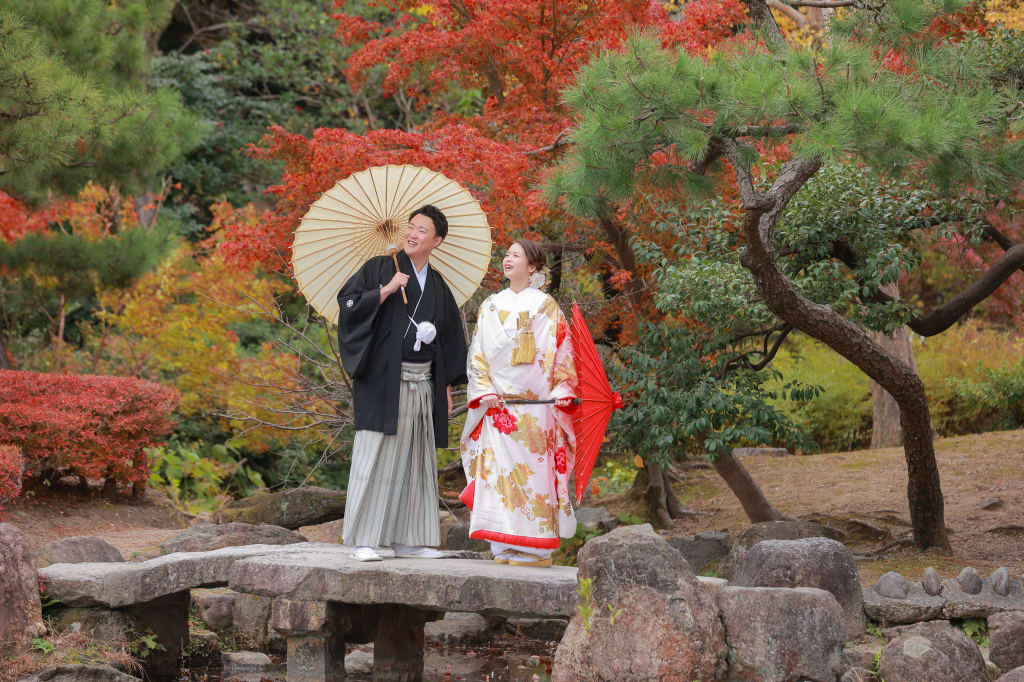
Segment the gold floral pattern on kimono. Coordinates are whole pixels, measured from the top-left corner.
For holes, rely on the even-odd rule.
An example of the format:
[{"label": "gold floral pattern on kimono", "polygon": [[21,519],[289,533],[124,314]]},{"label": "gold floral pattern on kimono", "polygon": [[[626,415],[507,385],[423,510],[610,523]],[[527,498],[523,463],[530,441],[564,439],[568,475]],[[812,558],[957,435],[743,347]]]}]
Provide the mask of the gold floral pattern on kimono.
[{"label": "gold floral pattern on kimono", "polygon": [[[560,539],[574,535],[576,524],[569,498],[568,481],[575,459],[575,440],[569,412],[549,404],[506,406],[516,421],[516,430],[506,434],[497,429],[479,401],[488,396],[540,400],[575,397],[577,381],[571,343],[564,315],[552,297],[530,287],[519,293],[507,289],[490,297],[481,305],[470,349],[467,395],[470,403],[463,434],[462,461],[471,487],[467,489],[472,510],[469,536],[517,545],[548,548],[558,547]],[[532,363],[511,364],[521,319],[528,318],[536,349]]]}]

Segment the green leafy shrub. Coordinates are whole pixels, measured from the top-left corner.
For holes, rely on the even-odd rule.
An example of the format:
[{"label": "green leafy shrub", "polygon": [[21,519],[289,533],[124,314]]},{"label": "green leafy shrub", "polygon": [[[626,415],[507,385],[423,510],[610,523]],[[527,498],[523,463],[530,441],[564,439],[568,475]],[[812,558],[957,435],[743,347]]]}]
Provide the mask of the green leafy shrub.
[{"label": "green leafy shrub", "polygon": [[191,513],[210,512],[218,508],[229,498],[232,491],[243,495],[265,487],[262,477],[258,472],[246,465],[246,459],[236,459],[237,452],[230,446],[220,445],[176,444],[148,449],[150,469],[149,485],[165,492],[177,506]]},{"label": "green leafy shrub", "polygon": [[776,357],[774,365],[786,379],[820,386],[822,390],[814,399],[802,402],[782,400],[776,404],[800,428],[825,451],[842,451],[863,448],[870,444],[872,425],[872,411],[869,380],[857,367],[823,345],[803,337],[798,337]]},{"label": "green leafy shrub", "polygon": [[[1006,332],[983,327],[974,321],[953,328],[937,337],[913,340],[915,359],[930,402],[934,430],[942,437],[1014,428],[1024,425],[1024,360],[1018,360],[1024,351],[1024,340]],[[805,337],[795,337],[776,359],[775,366],[787,380],[819,384],[824,391],[813,400],[801,403],[782,401],[777,404],[826,451],[844,451],[865,448],[870,445],[872,414],[869,379],[850,363],[822,345]]]}]

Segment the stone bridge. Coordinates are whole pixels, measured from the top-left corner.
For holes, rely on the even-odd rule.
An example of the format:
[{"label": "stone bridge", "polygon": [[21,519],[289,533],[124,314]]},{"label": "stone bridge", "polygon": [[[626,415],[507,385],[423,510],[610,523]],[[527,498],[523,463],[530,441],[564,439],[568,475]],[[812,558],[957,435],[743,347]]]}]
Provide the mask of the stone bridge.
[{"label": "stone bridge", "polygon": [[412,680],[422,678],[425,622],[441,619],[446,611],[537,617],[571,617],[576,604],[576,569],[570,567],[528,568],[463,558],[421,559],[386,559],[381,562],[364,563],[351,560],[348,547],[320,542],[285,545],[251,545],[204,552],[176,553],[137,563],[55,564],[40,570],[47,596],[69,606],[98,607],[128,612],[145,629],[151,630],[168,650],[147,661],[147,673],[155,679],[175,677],[182,644],[188,636],[189,589],[227,585],[238,592],[274,598],[271,625],[287,639],[287,677],[290,682],[336,681],[344,679],[345,643],[374,642],[374,678],[382,680]]}]

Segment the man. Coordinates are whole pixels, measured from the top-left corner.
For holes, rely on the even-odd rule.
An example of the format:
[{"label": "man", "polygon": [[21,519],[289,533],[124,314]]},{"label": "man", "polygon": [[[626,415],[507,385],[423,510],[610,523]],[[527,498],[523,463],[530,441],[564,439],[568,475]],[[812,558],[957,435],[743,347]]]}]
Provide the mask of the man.
[{"label": "man", "polygon": [[[364,562],[382,559],[374,548],[393,546],[398,557],[437,558],[440,554],[435,548],[440,542],[435,445],[447,446],[449,417],[452,409],[451,386],[466,382],[466,343],[462,320],[449,287],[429,263],[430,253],[445,240],[448,228],[444,213],[430,204],[413,211],[405,231],[396,271],[392,256],[373,257],[344,285],[338,295],[339,311],[338,330],[342,362],[353,383],[355,433],[342,540],[353,547],[353,557]],[[409,303],[403,301],[403,286]]]}]

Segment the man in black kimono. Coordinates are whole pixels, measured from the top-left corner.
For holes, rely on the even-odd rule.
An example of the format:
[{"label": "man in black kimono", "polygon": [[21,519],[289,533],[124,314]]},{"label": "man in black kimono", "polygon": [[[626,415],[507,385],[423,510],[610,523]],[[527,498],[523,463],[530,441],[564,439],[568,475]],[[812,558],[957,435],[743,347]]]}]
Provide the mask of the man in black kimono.
[{"label": "man in black kimono", "polygon": [[[440,537],[435,446],[448,446],[448,419],[452,409],[451,386],[466,382],[466,340],[461,318],[448,284],[429,264],[429,255],[447,236],[447,220],[440,210],[429,204],[411,213],[398,256],[398,271],[391,256],[374,257],[349,279],[338,294],[339,314],[338,329],[342,363],[353,381],[355,433],[344,520],[343,541],[354,547],[353,556],[362,561],[381,560],[375,548],[393,546],[398,557],[436,558]],[[404,286],[408,301],[404,303],[401,290]]]}]

